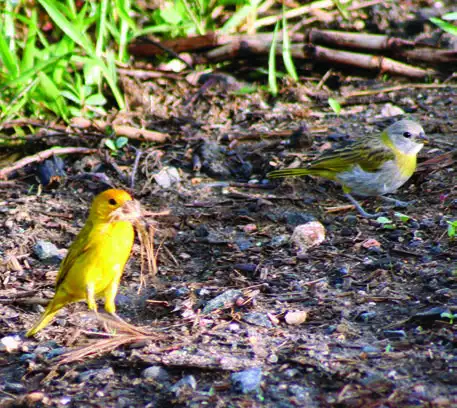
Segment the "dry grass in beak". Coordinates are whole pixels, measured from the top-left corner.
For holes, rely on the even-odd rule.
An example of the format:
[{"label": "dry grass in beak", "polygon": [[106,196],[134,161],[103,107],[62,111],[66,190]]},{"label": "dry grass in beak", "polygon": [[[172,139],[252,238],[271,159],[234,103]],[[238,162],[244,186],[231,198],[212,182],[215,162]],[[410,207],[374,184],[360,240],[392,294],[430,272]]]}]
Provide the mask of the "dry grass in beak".
[{"label": "dry grass in beak", "polygon": [[156,221],[149,222],[144,219],[145,216],[159,216],[168,215],[171,211],[164,211],[159,213],[145,212],[142,213],[142,217],[135,220],[134,225],[137,231],[140,243],[141,253],[140,255],[141,259],[141,272],[140,289],[145,283],[144,271],[146,262],[146,267],[150,275],[154,278],[156,275],[158,270],[157,265],[157,259],[160,247],[155,252],[154,241],[155,229]]},{"label": "dry grass in beak", "polygon": [[111,221],[129,221],[134,223],[143,216],[143,215],[140,203],[136,200],[132,200],[126,202],[120,207],[111,213]]}]

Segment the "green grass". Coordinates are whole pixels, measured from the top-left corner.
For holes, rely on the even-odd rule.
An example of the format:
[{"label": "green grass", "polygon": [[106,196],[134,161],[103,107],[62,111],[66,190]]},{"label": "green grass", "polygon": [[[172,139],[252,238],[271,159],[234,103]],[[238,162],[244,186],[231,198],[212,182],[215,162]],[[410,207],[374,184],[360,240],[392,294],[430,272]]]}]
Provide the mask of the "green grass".
[{"label": "green grass", "polygon": [[[134,0],[101,0],[96,2],[69,0],[37,0],[35,4],[21,0],[0,0],[0,114],[0,122],[6,122],[12,119],[30,117],[48,120],[60,119],[68,122],[74,117],[92,118],[105,116],[107,110],[114,108],[120,110],[126,109],[125,98],[119,84],[117,68],[121,63],[124,67],[131,62],[127,46],[138,37],[151,34],[158,40],[204,34],[215,30],[224,34],[254,32],[259,12],[263,6],[269,15],[278,15],[276,29],[271,25],[264,27],[263,32],[275,32],[267,67],[260,67],[263,83],[268,82],[269,90],[274,96],[278,94],[278,79],[286,75],[293,81],[299,80],[292,57],[290,35],[286,18],[291,13],[278,2],[272,6],[267,0],[178,0],[167,2],[160,8],[142,10]],[[281,53],[286,74],[277,71],[278,53]],[[157,58],[164,59],[173,58],[166,55]],[[342,2],[335,2],[340,8]],[[256,84],[253,89],[261,88]]]}]

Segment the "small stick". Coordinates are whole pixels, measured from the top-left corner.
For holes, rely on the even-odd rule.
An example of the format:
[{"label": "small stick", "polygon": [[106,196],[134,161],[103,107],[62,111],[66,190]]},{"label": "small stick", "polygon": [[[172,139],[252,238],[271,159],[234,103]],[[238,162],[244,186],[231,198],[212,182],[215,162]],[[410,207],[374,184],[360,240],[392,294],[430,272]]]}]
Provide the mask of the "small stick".
[{"label": "small stick", "polygon": [[135,176],[137,172],[139,163],[142,153],[142,151],[138,149],[137,150],[134,146],[130,146],[135,150],[135,158],[131,174],[130,181],[130,186],[133,191],[134,187],[135,181]]},{"label": "small stick", "polygon": [[92,148],[78,147],[61,147],[59,148],[53,148],[43,151],[31,156],[28,156],[16,162],[12,165],[4,168],[0,170],[0,179],[7,179],[8,175],[30,164],[37,162],[43,161],[50,157],[54,155],[73,154],[91,154],[97,152],[97,149]]}]

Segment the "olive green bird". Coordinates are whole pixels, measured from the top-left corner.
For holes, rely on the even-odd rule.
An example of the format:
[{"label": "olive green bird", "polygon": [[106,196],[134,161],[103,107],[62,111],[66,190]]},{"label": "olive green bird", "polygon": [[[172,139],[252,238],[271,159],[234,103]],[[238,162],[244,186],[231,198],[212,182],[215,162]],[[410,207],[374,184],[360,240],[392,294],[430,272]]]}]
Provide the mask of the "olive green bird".
[{"label": "olive green bird", "polygon": [[271,178],[277,178],[291,176],[302,176],[307,175],[323,177],[341,184],[345,195],[363,216],[370,218],[378,216],[380,214],[370,214],[366,212],[352,195],[353,194],[364,197],[377,196],[401,205],[406,204],[383,196],[394,192],[406,182],[413,174],[417,165],[417,154],[423,148],[423,143],[416,142],[420,139],[426,139],[425,133],[421,125],[411,120],[400,120],[391,125],[378,135],[368,135],[345,147],[333,150],[325,153],[315,160],[309,162],[305,168],[291,168],[272,171],[266,177]]}]

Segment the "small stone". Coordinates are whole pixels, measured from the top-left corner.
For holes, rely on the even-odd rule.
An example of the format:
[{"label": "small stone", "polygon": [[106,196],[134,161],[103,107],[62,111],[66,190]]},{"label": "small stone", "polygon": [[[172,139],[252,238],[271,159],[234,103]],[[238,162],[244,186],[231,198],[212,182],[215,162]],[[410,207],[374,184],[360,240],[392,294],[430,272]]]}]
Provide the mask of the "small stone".
[{"label": "small stone", "polygon": [[44,354],[46,359],[51,359],[60,355],[64,354],[67,350],[67,348],[63,347],[58,347],[60,348],[56,348]]},{"label": "small stone", "polygon": [[23,393],[26,391],[26,387],[23,385],[19,383],[15,383],[5,382],[4,389],[5,391],[17,394],[22,393]]},{"label": "small stone", "polygon": [[372,248],[373,247],[381,247],[381,245],[377,240],[373,239],[367,239],[361,244],[363,248],[368,249]]},{"label": "small stone", "polygon": [[18,350],[21,343],[21,338],[17,335],[12,335],[10,336],[6,336],[0,339],[0,351],[5,351],[9,353],[13,352]]},{"label": "small stone", "polygon": [[384,117],[391,117],[395,116],[404,115],[405,111],[399,107],[391,104],[392,103],[386,103],[381,110],[381,115]]},{"label": "small stone", "polygon": [[184,395],[190,394],[197,389],[197,383],[195,378],[193,375],[189,375],[184,377],[172,386],[170,390],[175,394],[178,398],[184,394],[186,394]]},{"label": "small stone", "polygon": [[383,332],[386,337],[390,339],[397,339],[406,338],[407,336],[406,332],[403,330],[384,330],[384,332]]},{"label": "small stone", "polygon": [[64,254],[60,251],[58,249],[53,243],[44,240],[40,240],[34,245],[33,250],[36,256],[42,261],[47,264],[53,264],[57,265],[60,264],[64,257]]},{"label": "small stone", "polygon": [[232,386],[235,392],[246,394],[256,391],[259,389],[262,376],[262,371],[260,367],[257,367],[234,373],[231,376]]},{"label": "small stone", "polygon": [[374,319],[377,315],[377,313],[373,311],[367,311],[359,314],[356,318],[357,321],[361,321],[366,323]]},{"label": "small stone", "polygon": [[303,323],[307,320],[308,315],[308,311],[300,311],[296,310],[298,311],[288,311],[284,317],[287,324],[292,325],[299,325]]},{"label": "small stone", "polygon": [[166,166],[168,167],[163,167],[158,173],[154,175],[154,178],[156,182],[160,187],[165,188],[169,188],[175,184],[179,184],[181,179],[178,170],[174,167],[170,167]]},{"label": "small stone", "polygon": [[289,242],[289,236],[287,235],[281,235],[273,237],[270,243],[271,246],[275,247],[279,247],[284,245]]},{"label": "small stone", "polygon": [[245,237],[238,237],[234,240],[240,251],[244,251],[252,247],[253,245],[250,239]]},{"label": "small stone", "polygon": [[111,377],[114,376],[114,372],[112,368],[111,367],[107,367],[107,368],[88,370],[79,374],[76,380],[79,382],[84,382],[90,380],[95,380],[102,381],[106,380]]},{"label": "small stone", "polygon": [[163,367],[159,366],[152,366],[143,370],[142,374],[141,374],[143,378],[148,379],[152,379],[158,381],[165,381],[169,379],[169,375],[168,373]]},{"label": "small stone", "polygon": [[300,225],[295,228],[291,238],[291,240],[295,245],[298,249],[298,254],[304,254],[308,249],[321,243],[325,240],[325,228],[321,223],[317,221],[313,221],[306,224]]},{"label": "small stone", "polygon": [[299,212],[286,212],[283,214],[283,218],[288,225],[292,226],[296,226],[309,223],[316,220],[316,219],[313,215]]},{"label": "small stone", "polygon": [[37,403],[45,399],[45,394],[41,392],[37,391],[29,393],[25,397],[25,401],[27,401],[27,403],[32,404]]},{"label": "small stone", "polygon": [[266,314],[258,312],[251,312],[243,315],[242,320],[250,324],[262,327],[271,328],[273,327],[271,320],[269,318]]},{"label": "small stone", "polygon": [[179,288],[174,291],[175,297],[185,297],[189,295],[190,291],[187,287],[183,287]]},{"label": "small stone", "polygon": [[24,362],[31,360],[35,360],[36,358],[36,354],[34,353],[25,353],[27,354],[23,354],[19,357],[19,361]]},{"label": "small stone", "polygon": [[370,354],[373,353],[380,353],[381,351],[380,349],[374,346],[368,345],[367,345],[362,348],[362,352]]},{"label": "small stone", "polygon": [[238,298],[242,297],[242,293],[240,290],[230,289],[217,296],[211,300],[207,302],[207,303],[203,309],[202,314],[208,314],[218,309],[224,309],[230,307],[232,307]]},{"label": "small stone", "polygon": [[43,355],[51,350],[51,348],[47,346],[39,346],[35,348],[34,352],[38,355]]},{"label": "small stone", "polygon": [[243,231],[246,233],[251,233],[257,231],[257,226],[254,224],[248,224],[244,226],[243,227]]}]

